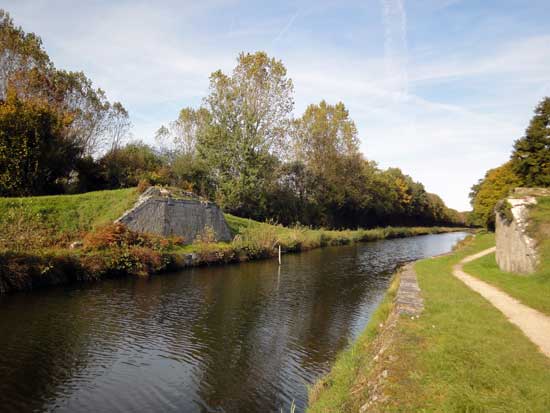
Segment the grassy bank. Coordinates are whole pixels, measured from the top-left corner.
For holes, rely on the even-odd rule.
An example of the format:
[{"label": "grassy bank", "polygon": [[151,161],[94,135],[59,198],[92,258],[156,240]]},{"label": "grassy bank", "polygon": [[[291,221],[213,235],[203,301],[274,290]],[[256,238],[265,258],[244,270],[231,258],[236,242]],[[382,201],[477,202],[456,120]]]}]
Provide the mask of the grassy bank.
[{"label": "grassy bank", "polygon": [[76,233],[90,231],[98,227],[109,223],[121,216],[123,212],[131,208],[138,198],[138,194],[135,188],[126,189],[98,191],[74,195],[63,195],[17,198],[0,198],[0,223],[5,225],[7,217],[15,212],[23,213],[32,219],[40,221],[43,226],[54,229],[58,234],[67,233]]},{"label": "grassy bank", "polygon": [[351,347],[345,350],[338,356],[330,373],[318,381],[309,391],[309,407],[308,412],[314,413],[329,412],[358,412],[361,406],[362,397],[356,397],[355,390],[360,389],[365,383],[373,364],[373,359],[376,354],[374,343],[376,338],[378,337],[394,306],[394,301],[399,284],[399,272],[394,277],[381,303],[373,314],[364,331]]},{"label": "grassy bank", "polygon": [[[0,293],[31,289],[48,285],[130,275],[147,275],[201,265],[231,263],[273,257],[280,245],[284,253],[302,251],[322,247],[391,238],[396,238],[453,231],[458,229],[437,227],[395,228],[390,227],[365,230],[335,231],[302,227],[287,228],[279,225],[258,222],[226,214],[226,219],[235,237],[232,242],[226,243],[215,242],[213,233],[206,231],[190,245],[184,245],[176,238],[169,239],[153,236],[136,234],[120,225],[109,224],[134,204],[138,196],[135,188],[111,191],[100,191],[79,195],[0,199],[0,226],[3,236],[0,240]],[[77,248],[68,248],[75,241],[79,242]]]},{"label": "grassy bank", "polygon": [[550,197],[539,197],[536,204],[530,212],[530,221],[528,229],[531,236],[537,240],[537,249],[540,255],[540,263],[537,272],[528,276],[501,272],[497,264],[494,253],[474,261],[464,266],[465,271],[497,287],[525,304],[542,312],[550,315]]},{"label": "grassy bank", "polygon": [[[507,321],[503,315],[480,296],[469,289],[451,274],[452,266],[466,256],[490,247],[494,241],[492,235],[479,235],[451,255],[419,261],[415,266],[425,302],[425,310],[417,320],[403,317],[399,320],[396,336],[385,352],[377,369],[388,371],[383,386],[384,397],[371,411],[436,411],[440,412],[475,411],[516,412],[521,411],[544,412],[550,411],[550,361],[514,326]],[[368,400],[369,365],[374,357],[367,347],[356,347],[352,351],[365,351],[364,355],[356,355],[350,367],[337,362],[331,375],[338,376],[341,369],[349,373],[344,390],[328,386],[309,409],[314,412],[354,412]],[[326,407],[320,401],[324,399],[336,399],[341,394],[338,404]]]}]

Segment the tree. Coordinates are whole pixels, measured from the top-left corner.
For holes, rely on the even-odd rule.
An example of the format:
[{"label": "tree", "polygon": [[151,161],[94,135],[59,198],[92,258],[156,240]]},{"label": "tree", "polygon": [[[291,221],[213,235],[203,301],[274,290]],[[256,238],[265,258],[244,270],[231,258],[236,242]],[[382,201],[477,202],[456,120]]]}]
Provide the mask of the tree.
[{"label": "tree", "polygon": [[512,155],[513,167],[515,173],[523,180],[525,185],[530,186],[550,186],[550,97],[547,97],[540,102],[536,108],[534,117],[532,118],[524,136],[516,141]]},{"label": "tree", "polygon": [[326,168],[343,157],[357,155],[359,151],[357,129],[347,110],[342,102],[332,105],[328,104],[323,100],[317,105],[313,104],[308,106],[302,117],[294,122],[293,134],[294,142],[294,157],[304,162],[314,171],[320,173],[326,173]]},{"label": "tree", "polygon": [[51,67],[48,71],[42,72],[35,69],[15,73],[9,80],[9,86],[15,90],[21,99],[41,99],[57,111],[61,117],[65,117],[71,120],[66,134],[84,148],[84,154],[88,156],[97,155],[105,149],[119,145],[128,132],[130,127],[128,113],[120,102],[110,103],[104,91],[98,88],[94,88],[92,81],[82,72],[69,72]]},{"label": "tree", "polygon": [[252,54],[241,53],[231,77],[218,70],[210,76],[210,93],[204,101],[204,108],[208,113],[208,123],[204,132],[199,134],[197,148],[201,157],[210,165],[218,186],[217,197],[222,206],[233,212],[248,210],[253,211],[265,208],[265,195],[263,189],[270,178],[270,171],[273,167],[273,157],[283,153],[289,125],[289,119],[293,106],[293,88],[292,81],[286,77],[286,69],[281,61],[269,57],[263,51]]},{"label": "tree", "polygon": [[323,211],[323,224],[331,226],[349,225],[350,221],[356,221],[357,214],[364,204],[365,189],[360,187],[366,182],[362,179],[363,165],[363,159],[358,147],[357,129],[344,104],[340,102],[333,106],[322,100],[318,105],[314,104],[308,106],[302,117],[294,121],[292,130],[293,146],[292,158],[304,163],[310,172],[316,176],[318,203]]},{"label": "tree", "polygon": [[8,13],[0,8],[0,100],[4,100],[7,95],[8,80],[13,74],[22,70],[28,70],[32,68],[38,68],[41,70],[46,70],[52,65],[49,57],[43,49],[41,38],[32,33],[25,33],[21,27],[16,27],[13,21]]},{"label": "tree", "polygon": [[507,162],[499,167],[488,171],[483,179],[473,186],[470,195],[471,202],[473,209],[472,218],[475,223],[490,229],[494,229],[495,221],[494,209],[498,201],[505,197],[514,188],[522,185],[522,180],[514,172],[512,162]]},{"label": "tree", "polygon": [[67,125],[48,105],[41,101],[22,100],[18,98],[17,94],[8,90],[6,100],[0,104],[0,193],[4,196],[21,196],[45,194],[55,192],[58,185],[58,180],[67,176],[74,167],[82,151],[74,142],[66,138],[63,133]]},{"label": "tree", "polygon": [[140,141],[134,141],[120,148],[114,149],[108,152],[99,160],[104,178],[109,188],[120,188],[136,186],[142,178],[153,182],[160,178],[161,168],[166,165],[164,159],[150,146]]},{"label": "tree", "polygon": [[110,107],[107,122],[107,140],[110,146],[109,150],[115,150],[121,147],[125,141],[125,139],[129,136],[131,125],[128,112],[120,102],[115,102]]},{"label": "tree", "polygon": [[[92,81],[82,72],[72,72],[56,69],[43,47],[40,37],[32,33],[26,33],[19,27],[15,26],[9,14],[0,9],[0,101],[5,97],[8,89],[15,91],[21,100],[41,100],[51,106],[65,122],[67,129],[63,134],[68,138],[75,140],[75,144],[82,147],[85,155],[97,155],[103,150],[115,145],[120,145],[120,139],[126,135],[130,126],[127,112],[119,101],[111,104],[108,100],[104,91],[93,87]],[[113,139],[115,144],[109,145]]]},{"label": "tree", "polygon": [[210,196],[214,195],[223,208],[240,216],[261,220],[273,219],[286,225],[298,223],[336,228],[396,224],[448,224],[457,222],[460,214],[446,207],[439,197],[427,193],[423,185],[396,168],[381,171],[375,162],[366,160],[360,152],[357,129],[344,104],[340,102],[334,105],[322,101],[318,104],[310,105],[299,119],[291,121],[292,99],[292,84],[282,63],[260,52],[253,54],[240,54],[237,65],[230,77],[218,70],[210,76],[210,92],[199,109],[183,108],[176,120],[158,129],[156,137],[167,156],[171,183]]}]

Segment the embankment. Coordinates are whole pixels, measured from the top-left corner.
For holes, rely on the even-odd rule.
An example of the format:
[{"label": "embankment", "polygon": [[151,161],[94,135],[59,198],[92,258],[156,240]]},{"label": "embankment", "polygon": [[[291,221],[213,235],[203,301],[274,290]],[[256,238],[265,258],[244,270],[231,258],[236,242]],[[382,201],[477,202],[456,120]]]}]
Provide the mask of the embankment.
[{"label": "embankment", "polygon": [[301,227],[287,228],[224,214],[233,239],[229,242],[216,242],[217,237],[207,230],[197,235],[189,245],[189,240],[134,232],[122,224],[112,222],[137,203],[138,193],[135,188],[92,192],[86,194],[14,198],[0,198],[0,294],[33,289],[50,285],[92,281],[108,278],[126,276],[143,276],[182,269],[193,266],[232,263],[273,257],[280,245],[283,253],[297,252],[326,246],[453,231],[460,229],[435,227],[423,228],[384,228],[349,231],[334,231]]},{"label": "embankment", "polygon": [[419,316],[397,315],[392,308],[398,281],[397,277],[382,304],[358,341],[340,355],[330,373],[311,389],[309,412],[417,411],[438,412],[473,411],[492,411],[507,412],[528,411],[545,412],[550,410],[550,362],[522,332],[510,323],[502,313],[452,275],[452,268],[464,258],[494,245],[494,235],[482,234],[462,243],[453,253],[417,262],[414,266],[424,302],[424,310]]},{"label": "embankment", "polygon": [[[78,282],[87,282],[110,278],[128,276],[145,276],[174,271],[196,266],[235,263],[274,257],[280,244],[283,254],[303,251],[328,246],[344,245],[352,243],[456,231],[458,228],[428,227],[381,228],[366,230],[344,231],[315,230],[306,228],[288,228],[227,216],[228,224],[237,235],[231,243],[213,242],[207,239],[200,239],[190,245],[181,246],[174,242],[140,235],[118,226],[101,228],[98,235],[94,234],[90,247],[72,249],[62,248],[48,248],[27,252],[23,250],[0,252],[0,294],[34,289],[46,286]],[[109,241],[108,247],[97,245],[97,238]]]}]

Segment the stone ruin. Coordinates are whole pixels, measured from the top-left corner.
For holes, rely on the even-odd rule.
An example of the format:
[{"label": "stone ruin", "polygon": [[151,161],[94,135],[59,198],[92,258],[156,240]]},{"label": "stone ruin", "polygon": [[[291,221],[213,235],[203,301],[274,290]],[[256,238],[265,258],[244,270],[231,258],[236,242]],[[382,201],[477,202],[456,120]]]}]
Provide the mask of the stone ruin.
[{"label": "stone ruin", "polygon": [[[495,222],[496,244],[496,261],[502,271],[523,274],[529,274],[535,272],[537,268],[539,259],[536,247],[536,242],[527,232],[528,224],[529,210],[531,206],[537,203],[536,196],[550,196],[550,190],[546,189],[532,188],[516,188],[511,196],[502,201],[497,205]],[[509,213],[504,212],[508,208]]]},{"label": "stone ruin", "polygon": [[156,187],[150,187],[141,195],[135,205],[114,222],[124,223],[130,229],[138,232],[149,233],[165,236],[178,236],[183,237],[185,243],[190,244],[200,235],[204,234],[207,228],[211,228],[217,241],[227,242],[232,240],[232,235],[222,212],[217,205],[201,198],[190,192],[172,190]]}]

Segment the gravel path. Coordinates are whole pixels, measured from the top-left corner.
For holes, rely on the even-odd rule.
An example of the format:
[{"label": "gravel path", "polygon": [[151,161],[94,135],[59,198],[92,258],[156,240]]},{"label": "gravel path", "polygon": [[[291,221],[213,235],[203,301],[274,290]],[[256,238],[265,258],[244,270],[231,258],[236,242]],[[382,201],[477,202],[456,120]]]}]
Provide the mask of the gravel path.
[{"label": "gravel path", "polygon": [[476,254],[466,257],[458,264],[453,267],[453,275],[460,279],[470,288],[480,294],[504,314],[510,322],[518,326],[531,341],[538,346],[541,352],[550,358],[550,317],[547,316],[523,304],[497,288],[474,277],[468,274],[463,271],[463,265],[469,262],[496,251],[494,247]]}]

